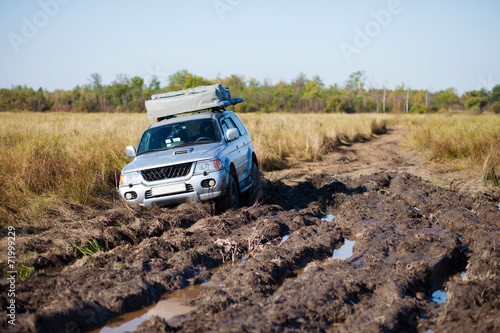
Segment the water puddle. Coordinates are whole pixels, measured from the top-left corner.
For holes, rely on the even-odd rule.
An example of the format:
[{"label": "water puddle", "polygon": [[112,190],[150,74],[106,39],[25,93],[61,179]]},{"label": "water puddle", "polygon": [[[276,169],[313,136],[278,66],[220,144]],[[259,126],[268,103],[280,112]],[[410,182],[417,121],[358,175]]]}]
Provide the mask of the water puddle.
[{"label": "water puddle", "polygon": [[135,331],[140,324],[152,316],[158,316],[168,321],[172,318],[179,315],[185,314],[197,308],[196,307],[187,305],[188,302],[195,299],[203,293],[213,288],[218,288],[221,286],[209,280],[209,282],[197,285],[180,290],[168,296],[154,305],[132,312],[122,315],[115,319],[104,327],[96,330],[91,331],[88,333],[119,333]]},{"label": "water puddle", "polygon": [[445,304],[448,297],[448,293],[446,291],[440,290],[438,290],[434,292],[431,297],[433,302],[440,304]]},{"label": "water puddle", "polygon": [[[420,209],[416,207],[410,207],[410,210],[413,210],[419,213],[420,215]],[[425,218],[426,218],[425,214],[421,214],[422,217]]]},{"label": "water puddle", "polygon": [[323,220],[321,221],[333,222],[333,219],[337,218],[336,217],[336,216],[332,214],[328,214],[320,220]]},{"label": "water puddle", "polygon": [[348,238],[344,238],[344,244],[339,248],[334,250],[333,254],[332,259],[336,259],[343,260],[347,259],[351,257],[353,253],[353,247],[356,241],[352,241],[347,239]]},{"label": "water puddle", "polygon": [[246,256],[242,256],[242,257],[239,263],[236,264],[238,268],[239,267],[243,266],[247,263],[248,259]]},{"label": "water puddle", "polygon": [[278,246],[279,247],[287,240],[289,239],[289,235],[284,235],[282,239]]},{"label": "water puddle", "polygon": [[[196,306],[191,306],[187,304],[207,291],[223,287],[226,283],[216,283],[211,280],[206,282],[179,290],[167,296],[155,304],[142,309],[124,314],[110,320],[104,327],[87,332],[90,333],[118,333],[135,331],[139,325],[152,316],[158,316],[168,321],[173,317],[184,314],[196,309]],[[226,263],[210,270],[213,273],[227,266],[242,266],[249,260],[244,255],[240,261]]]},{"label": "water puddle", "polygon": [[[436,303],[439,304],[445,304],[447,300],[448,296],[448,292],[447,291],[443,289],[439,289],[439,290],[434,291],[431,296],[431,300]],[[458,279],[462,279],[466,278],[467,273],[464,271],[459,273],[449,276],[445,283],[449,281],[455,280]]]}]

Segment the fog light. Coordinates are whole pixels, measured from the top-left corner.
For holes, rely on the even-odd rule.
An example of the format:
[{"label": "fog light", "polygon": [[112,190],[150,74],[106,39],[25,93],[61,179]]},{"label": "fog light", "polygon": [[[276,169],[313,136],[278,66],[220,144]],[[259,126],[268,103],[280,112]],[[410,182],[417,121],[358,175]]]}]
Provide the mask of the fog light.
[{"label": "fog light", "polygon": [[135,192],[126,192],[124,196],[126,200],[132,200],[137,198],[137,193]]},{"label": "fog light", "polygon": [[213,179],[206,179],[201,182],[201,186],[204,188],[210,188],[215,186],[216,185],[216,181]]}]

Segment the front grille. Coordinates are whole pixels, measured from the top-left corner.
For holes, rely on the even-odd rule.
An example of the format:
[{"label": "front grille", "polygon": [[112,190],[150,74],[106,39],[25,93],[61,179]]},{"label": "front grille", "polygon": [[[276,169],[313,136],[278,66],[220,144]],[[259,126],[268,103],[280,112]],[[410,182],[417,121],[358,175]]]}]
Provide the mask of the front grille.
[{"label": "front grille", "polygon": [[[194,192],[194,189],[192,185],[190,184],[186,184],[186,191],[181,193],[187,193]],[[149,190],[145,192],[145,198],[148,199],[152,198],[152,192],[153,191]],[[165,195],[157,196],[158,197],[171,195],[173,194],[163,194]],[[174,193],[177,194],[182,194],[180,193]]]},{"label": "front grille", "polygon": [[191,169],[192,163],[185,163],[181,164],[163,167],[145,170],[141,171],[143,176],[147,181],[155,181],[174,178],[181,177],[188,175]]}]

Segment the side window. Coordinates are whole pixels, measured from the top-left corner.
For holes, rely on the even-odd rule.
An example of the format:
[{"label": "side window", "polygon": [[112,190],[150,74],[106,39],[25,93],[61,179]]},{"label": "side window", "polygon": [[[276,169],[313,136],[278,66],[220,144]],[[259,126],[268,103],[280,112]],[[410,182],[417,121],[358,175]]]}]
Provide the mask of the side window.
[{"label": "side window", "polygon": [[235,115],[234,115],[230,117],[233,120],[237,127],[239,131],[241,137],[247,133],[246,129],[240,119]]},{"label": "side window", "polygon": [[232,118],[229,117],[225,118],[224,118],[220,121],[222,130],[225,137],[225,134],[228,129],[235,128],[238,130],[240,136],[246,134],[246,131],[242,131],[242,129],[238,126],[236,125],[234,120]]},{"label": "side window", "polygon": [[229,128],[234,128],[238,129],[239,134],[241,137],[242,133],[241,130],[236,125],[232,118],[228,117],[226,118],[225,119],[225,120]]},{"label": "side window", "polygon": [[225,136],[225,135],[228,129],[230,128],[227,123],[225,118],[223,118],[220,122],[222,131],[223,133],[224,138]]}]

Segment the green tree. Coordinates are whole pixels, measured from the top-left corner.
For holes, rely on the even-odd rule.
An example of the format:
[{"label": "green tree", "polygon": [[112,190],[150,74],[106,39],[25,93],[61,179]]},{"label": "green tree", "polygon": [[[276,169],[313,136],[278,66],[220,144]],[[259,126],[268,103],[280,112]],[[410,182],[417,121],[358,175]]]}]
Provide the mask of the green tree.
[{"label": "green tree", "polygon": [[148,87],[149,89],[154,90],[159,90],[160,88],[160,83],[159,78],[155,75],[153,75],[151,79],[151,81]]},{"label": "green tree", "polygon": [[95,95],[96,100],[97,99],[99,106],[99,111],[102,111],[104,108],[104,103],[102,93],[103,92],[102,79],[101,75],[98,73],[92,73],[90,79],[89,79],[92,90]]},{"label": "green tree", "polygon": [[500,102],[500,84],[496,84],[492,89],[490,97],[491,102]]},{"label": "green tree", "polygon": [[366,79],[365,72],[363,71],[358,71],[351,74],[345,84],[345,89],[353,91],[357,93],[361,92],[364,88],[365,83]]},{"label": "green tree", "polygon": [[475,111],[483,111],[483,109],[486,105],[487,104],[487,100],[485,98],[479,97],[469,97],[465,103],[465,107],[470,110]]},{"label": "green tree", "polygon": [[455,105],[459,103],[459,99],[455,88],[447,88],[449,89],[442,90],[434,94],[433,95],[431,102],[437,109],[446,110],[452,109]]},{"label": "green tree", "polygon": [[325,111],[329,113],[334,112],[339,112],[341,111],[340,108],[341,99],[337,96],[328,96],[326,102]]},{"label": "green tree", "polygon": [[138,112],[144,110],[144,104],[145,100],[143,91],[144,87],[144,81],[141,77],[135,76],[130,79],[129,84],[129,90],[128,92],[130,96],[129,99],[128,107],[131,111]]},{"label": "green tree", "polygon": [[290,110],[293,106],[293,98],[294,94],[292,86],[282,81],[277,83],[273,93],[273,99],[272,104],[276,110],[280,110],[283,111],[287,109]]},{"label": "green tree", "polygon": [[129,110],[128,107],[129,95],[128,97],[129,90],[129,86],[130,80],[126,74],[118,74],[116,80],[112,82],[113,88],[113,96],[114,104],[120,109],[125,110]]},{"label": "green tree", "polygon": [[186,83],[186,77],[191,74],[185,69],[183,70],[178,71],[171,75],[169,75],[169,83],[167,87],[168,91],[172,91],[183,90]]},{"label": "green tree", "polygon": [[308,102],[312,111],[318,111],[319,101],[322,97],[322,89],[320,83],[319,83],[315,81],[308,81],[305,86],[304,89],[303,95],[303,99]]},{"label": "green tree", "polygon": [[496,114],[500,114],[500,101],[495,101],[497,102],[492,103],[491,107],[491,111]]},{"label": "green tree", "polygon": [[412,113],[419,114],[423,114],[427,113],[427,107],[425,105],[421,104],[412,104],[411,109],[410,107],[410,112]]},{"label": "green tree", "polygon": [[245,80],[244,76],[239,76],[234,74],[229,77],[224,78],[221,83],[224,83],[222,84],[231,88],[231,91],[240,91],[244,90],[246,86],[245,84]]},{"label": "green tree", "polygon": [[185,81],[183,89],[187,89],[196,87],[201,86],[211,85],[215,83],[211,81],[203,78],[203,77],[198,76],[188,73],[185,78]]},{"label": "green tree", "polygon": [[462,102],[467,109],[474,111],[482,112],[484,107],[486,106],[490,97],[490,93],[483,88],[482,89],[469,91],[464,93],[461,98]]}]

